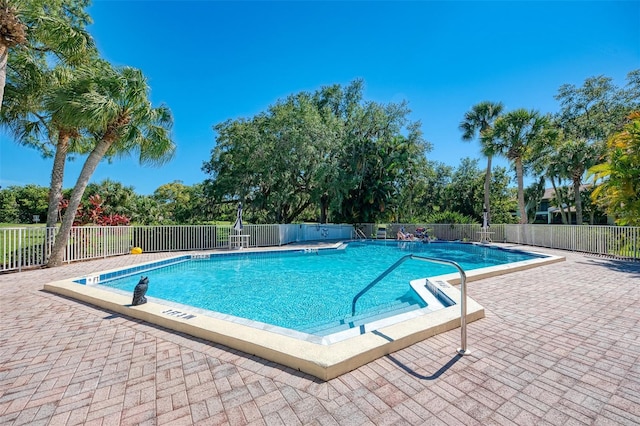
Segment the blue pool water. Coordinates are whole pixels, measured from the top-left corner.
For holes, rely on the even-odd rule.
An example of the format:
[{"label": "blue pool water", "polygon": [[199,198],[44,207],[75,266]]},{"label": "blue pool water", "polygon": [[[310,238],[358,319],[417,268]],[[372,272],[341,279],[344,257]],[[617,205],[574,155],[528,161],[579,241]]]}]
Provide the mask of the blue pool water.
[{"label": "blue pool water", "polygon": [[[141,275],[149,276],[149,296],[291,329],[312,333],[322,325],[351,318],[352,299],[355,295],[400,258],[411,253],[424,256],[452,260],[460,264],[465,271],[531,259],[538,256],[529,253],[499,249],[495,247],[460,243],[373,242],[351,242],[343,249],[298,250],[285,252],[241,253],[180,262],[148,271],[138,271],[132,276],[110,280],[101,279],[100,284],[125,291],[132,292]],[[393,310],[422,308],[427,305],[410,287],[409,282],[415,279],[456,272],[454,267],[410,260],[403,263],[358,300],[357,315],[372,314]]]},{"label": "blue pool water", "polygon": [[[185,256],[182,261],[168,265],[166,260],[157,269],[129,271],[132,275],[122,278],[100,277],[100,284],[132,293],[141,275],[149,276],[148,296],[300,331],[322,335],[327,329],[324,324],[350,321],[352,302],[355,295],[400,258],[409,254],[452,260],[460,264],[465,271],[531,259],[539,256],[529,253],[499,249],[495,247],[460,243],[419,243],[373,241],[369,242],[351,242],[343,249],[298,250],[283,252],[249,253],[239,252],[233,254],[193,260]],[[426,303],[411,289],[409,282],[415,279],[456,272],[454,267],[409,260],[405,262],[358,300],[357,315],[364,316],[426,307]],[[443,306],[429,306],[436,310]]]}]

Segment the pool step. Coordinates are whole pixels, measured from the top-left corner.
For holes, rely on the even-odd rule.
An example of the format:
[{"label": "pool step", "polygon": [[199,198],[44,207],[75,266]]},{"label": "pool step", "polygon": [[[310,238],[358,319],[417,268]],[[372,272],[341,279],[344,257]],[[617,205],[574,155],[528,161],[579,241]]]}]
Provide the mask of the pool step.
[{"label": "pool step", "polygon": [[323,336],[357,327],[371,322],[417,309],[421,309],[417,303],[401,302],[388,306],[384,308],[359,314],[353,316],[349,315],[343,319],[312,325],[304,329],[300,330],[306,333]]}]

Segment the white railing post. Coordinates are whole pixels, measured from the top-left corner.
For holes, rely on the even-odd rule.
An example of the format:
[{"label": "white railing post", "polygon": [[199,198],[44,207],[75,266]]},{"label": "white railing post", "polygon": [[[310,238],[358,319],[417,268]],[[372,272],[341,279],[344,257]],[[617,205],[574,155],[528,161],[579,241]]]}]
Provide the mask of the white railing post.
[{"label": "white railing post", "polygon": [[23,271],[22,270],[22,234],[21,230],[18,230],[18,258],[19,272]]}]

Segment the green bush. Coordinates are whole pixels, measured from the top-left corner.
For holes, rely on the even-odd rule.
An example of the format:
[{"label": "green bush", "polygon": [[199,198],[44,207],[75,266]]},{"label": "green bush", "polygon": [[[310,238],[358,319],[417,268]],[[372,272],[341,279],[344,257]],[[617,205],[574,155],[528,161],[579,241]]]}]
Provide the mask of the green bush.
[{"label": "green bush", "polygon": [[447,211],[431,213],[426,219],[426,223],[441,224],[472,224],[477,223],[475,219],[457,212]]}]

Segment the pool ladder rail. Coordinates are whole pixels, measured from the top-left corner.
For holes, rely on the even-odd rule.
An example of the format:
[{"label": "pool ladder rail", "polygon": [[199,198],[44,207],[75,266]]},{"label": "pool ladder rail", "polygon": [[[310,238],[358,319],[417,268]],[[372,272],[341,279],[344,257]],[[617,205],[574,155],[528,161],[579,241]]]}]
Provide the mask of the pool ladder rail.
[{"label": "pool ladder rail", "polygon": [[367,239],[366,235],[365,234],[361,229],[357,228],[354,229],[355,233],[355,238],[353,239]]},{"label": "pool ladder rail", "polygon": [[352,301],[352,316],[354,316],[358,299],[367,292],[390,273],[406,261],[410,259],[446,265],[454,266],[459,272],[461,279],[460,283],[461,299],[461,346],[457,349],[457,353],[461,355],[467,355],[471,353],[467,346],[466,318],[467,314],[466,287],[466,274],[460,265],[453,261],[410,254],[402,257],[383,272],[355,296]]}]

